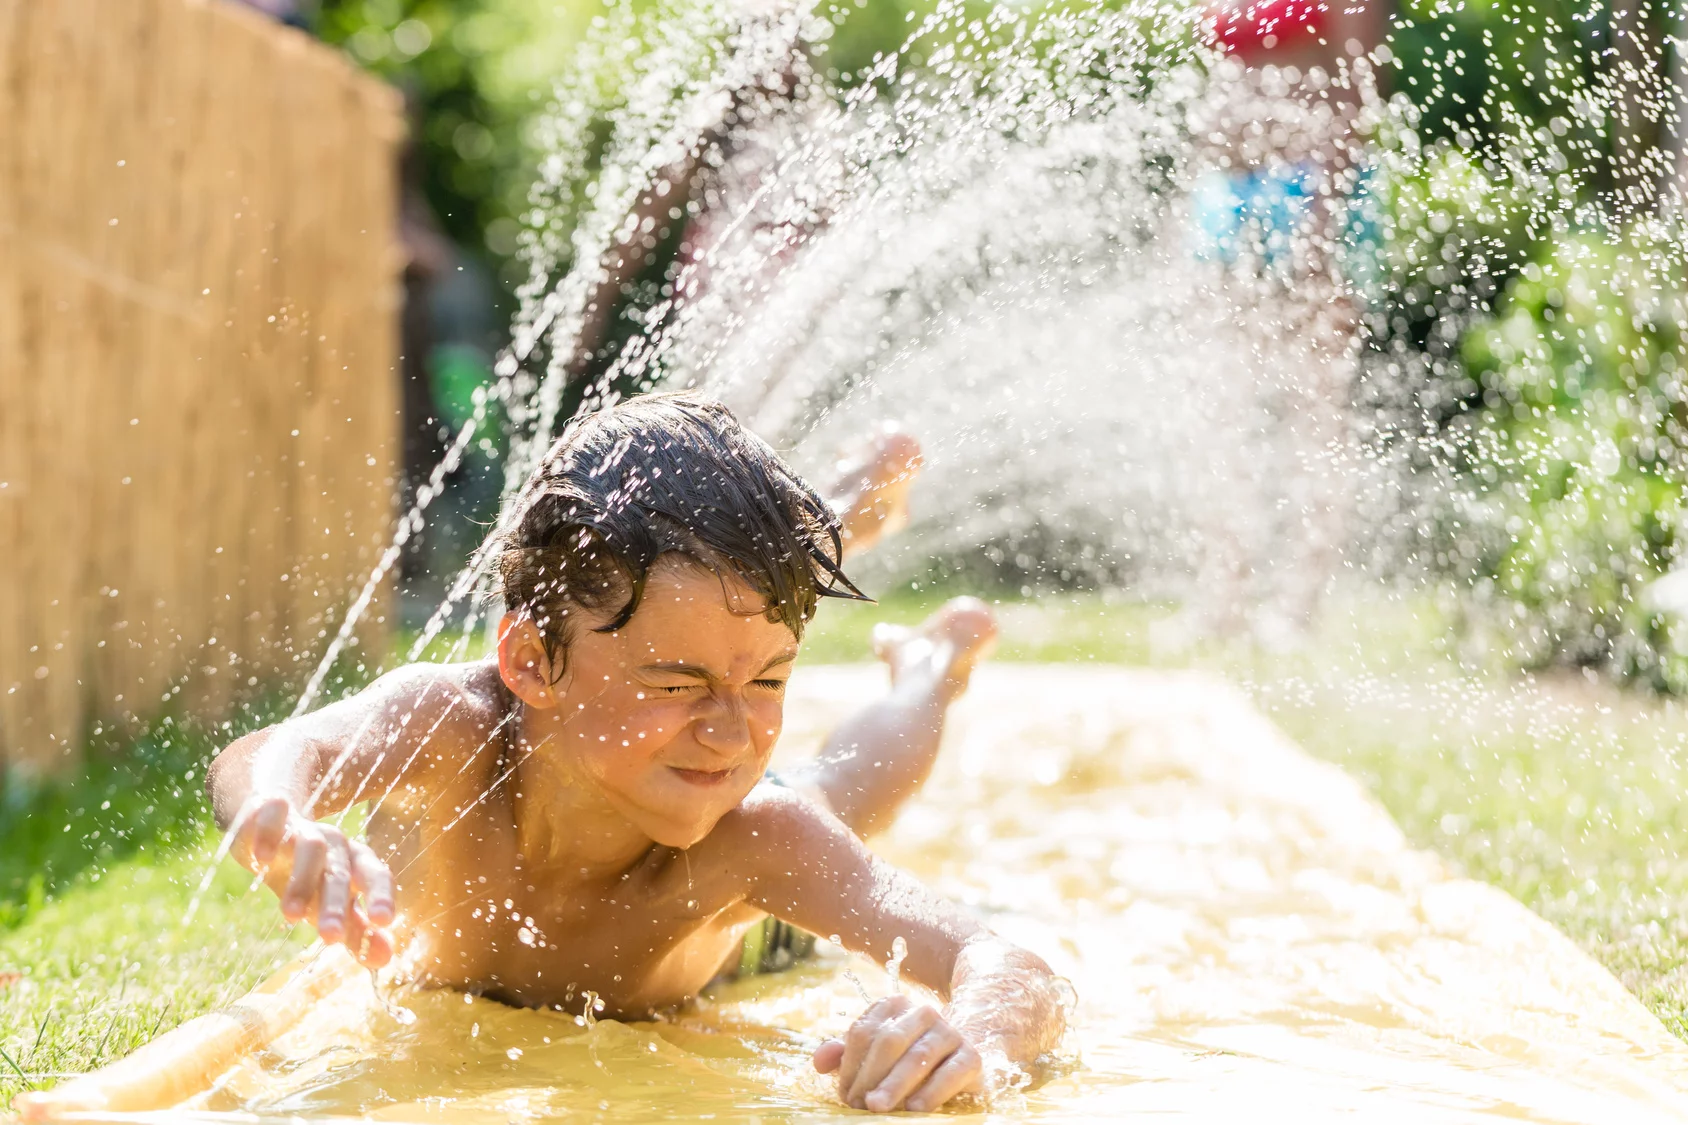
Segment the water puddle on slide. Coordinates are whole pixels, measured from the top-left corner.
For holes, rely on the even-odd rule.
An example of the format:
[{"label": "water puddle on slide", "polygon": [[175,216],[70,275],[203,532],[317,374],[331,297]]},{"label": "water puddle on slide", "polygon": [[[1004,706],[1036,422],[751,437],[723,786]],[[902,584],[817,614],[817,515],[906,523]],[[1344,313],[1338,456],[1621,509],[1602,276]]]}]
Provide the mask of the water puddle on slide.
[{"label": "water puddle on slide", "polygon": [[[1408,848],[1394,825],[1351,779],[1294,747],[1231,689],[1206,678],[1087,667],[992,667],[977,674],[930,787],[876,847],[1049,959],[1078,989],[1071,1067],[1036,1089],[1002,1097],[991,1111],[1004,1119],[1065,1121],[1151,1115],[1156,1121],[1231,1122],[1292,1109],[1299,1120],[1609,1122],[1688,1121],[1688,1051],[1605,971],[1549,926],[1497,890],[1448,876],[1437,860]],[[575,1013],[519,1011],[445,992],[400,997],[419,1018],[403,1027],[382,1010],[361,975],[193,1107],[261,1115],[472,1123],[677,1118],[730,1121],[850,1119],[806,1062],[819,1038],[842,1030],[863,1004],[835,959],[731,986],[702,1007],[663,1024],[578,1023]],[[804,752],[852,705],[883,689],[880,669],[807,669],[792,682],[786,755]],[[868,991],[888,991],[884,975],[857,957],[853,966]]]}]

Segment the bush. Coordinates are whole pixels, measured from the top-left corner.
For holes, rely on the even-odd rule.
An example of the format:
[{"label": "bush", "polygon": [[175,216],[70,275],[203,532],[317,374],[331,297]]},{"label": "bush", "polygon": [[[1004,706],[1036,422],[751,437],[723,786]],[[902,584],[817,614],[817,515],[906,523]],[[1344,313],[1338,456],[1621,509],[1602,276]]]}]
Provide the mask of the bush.
[{"label": "bush", "polygon": [[[1670,113],[1637,113],[1638,107],[1672,105],[1664,46],[1668,12],[1606,4],[1580,9],[1560,0],[1524,6],[1408,0],[1392,39],[1395,98],[1377,130],[1387,172],[1389,295],[1372,314],[1363,388],[1378,409],[1378,445],[1409,471],[1389,551],[1455,583],[1477,632],[1498,634],[1505,656],[1518,666],[1601,665],[1672,690],[1688,687],[1667,623],[1640,608],[1642,591],[1675,563],[1681,546],[1684,460],[1682,230],[1656,216],[1652,194],[1660,169],[1637,157],[1664,139]],[[1631,50],[1656,56],[1626,65]]]},{"label": "bush", "polygon": [[1688,434],[1681,359],[1685,305],[1679,272],[1667,268],[1675,255],[1639,236],[1613,241],[1591,233],[1550,241],[1511,281],[1495,313],[1466,332],[1461,350],[1466,372],[1482,393],[1458,504],[1494,543],[1482,559],[1480,578],[1509,623],[1515,657],[1525,664],[1616,662],[1623,671],[1643,674],[1660,687],[1687,687],[1656,622],[1638,608],[1639,593],[1673,565],[1683,534],[1683,473]]}]

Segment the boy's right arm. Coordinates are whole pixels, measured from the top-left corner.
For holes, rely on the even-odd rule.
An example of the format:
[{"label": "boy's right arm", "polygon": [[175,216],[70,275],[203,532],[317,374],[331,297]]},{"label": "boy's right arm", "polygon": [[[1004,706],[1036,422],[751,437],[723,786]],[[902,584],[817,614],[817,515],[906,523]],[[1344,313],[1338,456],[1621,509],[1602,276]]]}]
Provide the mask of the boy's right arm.
[{"label": "boy's right arm", "polygon": [[343,942],[363,963],[375,968],[392,957],[392,940],[385,928],[395,917],[390,872],[370,848],[316,817],[339,811],[358,801],[408,789],[426,776],[434,759],[426,740],[466,705],[462,690],[436,666],[415,666],[391,672],[357,695],[237,740],[218,754],[205,779],[219,828],[232,834],[229,854],[262,877],[280,899],[282,914],[290,921],[309,920],[325,943]]}]

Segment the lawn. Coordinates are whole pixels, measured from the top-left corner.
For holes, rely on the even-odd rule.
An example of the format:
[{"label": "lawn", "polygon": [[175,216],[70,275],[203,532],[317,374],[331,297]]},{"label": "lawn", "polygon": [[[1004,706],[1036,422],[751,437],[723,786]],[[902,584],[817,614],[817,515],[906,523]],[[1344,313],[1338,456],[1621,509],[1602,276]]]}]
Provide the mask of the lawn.
[{"label": "lawn", "polygon": [[282,926],[274,912],[252,910],[246,898],[251,877],[233,865],[211,868],[216,840],[202,793],[204,765],[218,739],[213,732],[186,730],[171,718],[140,739],[91,747],[89,769],[71,784],[28,791],[10,785],[0,806],[0,1108],[20,1089],[40,1087],[123,1054],[156,1032],[229,1001],[246,991],[307,938]]},{"label": "lawn", "polygon": [[[1463,871],[1502,887],[1566,931],[1621,978],[1678,1034],[1688,1035],[1688,946],[1688,861],[1677,853],[1688,828],[1683,765],[1688,723],[1684,708],[1575,676],[1523,678],[1459,663],[1440,641],[1446,632],[1427,602],[1367,600],[1333,607],[1307,643],[1279,652],[1243,643],[1166,646],[1166,609],[1090,595],[1002,603],[1000,659],[1102,661],[1203,668],[1232,677],[1312,753],[1343,765],[1369,785],[1414,842],[1438,852]],[[199,895],[214,844],[200,788],[208,754],[233,731],[198,732],[171,721],[141,741],[93,754],[96,765],[73,784],[28,794],[8,790],[0,814],[0,1105],[19,1089],[39,1086],[120,1055],[153,1033],[222,1003],[252,985],[308,937],[279,925],[266,892],[249,893],[249,877],[227,864]],[[805,642],[805,662],[862,659],[875,620],[916,621],[941,598],[907,590],[877,606],[829,605]]]}]

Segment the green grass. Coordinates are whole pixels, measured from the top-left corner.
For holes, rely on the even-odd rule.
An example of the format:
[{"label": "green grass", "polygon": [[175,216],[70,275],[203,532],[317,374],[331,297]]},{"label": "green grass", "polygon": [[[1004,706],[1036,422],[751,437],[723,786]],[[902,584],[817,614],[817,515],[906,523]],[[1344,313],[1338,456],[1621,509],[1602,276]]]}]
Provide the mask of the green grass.
[{"label": "green grass", "polygon": [[[1442,854],[1457,868],[1501,887],[1560,927],[1607,966],[1678,1034],[1688,1035],[1688,859],[1678,854],[1688,823],[1688,710],[1573,675],[1524,679],[1450,652],[1444,620],[1428,601],[1366,601],[1332,607],[1308,641],[1284,652],[1244,643],[1171,645],[1167,608],[1089,595],[1001,603],[998,659],[1103,661],[1206,669],[1236,680],[1308,751],[1342,765],[1368,785],[1415,843]],[[280,926],[268,892],[248,893],[248,876],[226,864],[189,925],[181,923],[214,844],[200,790],[204,762],[231,731],[197,732],[169,722],[133,744],[99,752],[83,777],[58,788],[0,793],[0,970],[24,974],[0,993],[0,1099],[118,1056],[152,1035],[250,988],[305,938]],[[943,599],[935,592],[906,590],[875,606],[828,604],[804,642],[805,663],[864,659],[875,621],[915,622]]]},{"label": "green grass", "polygon": [[121,741],[105,739],[88,748],[88,763],[79,776],[54,785],[28,785],[13,776],[0,794],[0,975],[0,1001],[0,1111],[19,1090],[50,1086],[61,1077],[119,1057],[153,1034],[229,1001],[255,984],[305,937],[283,928],[275,911],[258,909],[247,893],[250,875],[226,863],[203,894],[191,925],[183,921],[209,870],[216,839],[202,791],[204,768],[216,746],[234,735],[234,728],[199,730],[166,716],[148,733]]},{"label": "green grass", "polygon": [[256,984],[306,940],[302,932],[285,930],[272,906],[246,894],[251,876],[229,864],[219,870],[191,923],[183,922],[209,861],[210,846],[176,850],[157,859],[143,853],[102,869],[94,867],[0,938],[0,964],[24,973],[0,998],[0,1099],[7,1101],[20,1090],[50,1086],[61,1078],[118,1058],[156,1033],[232,1000]]}]

